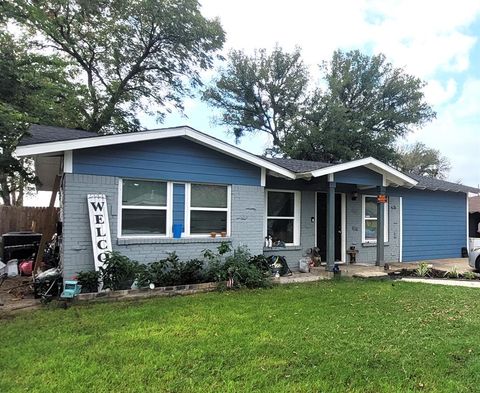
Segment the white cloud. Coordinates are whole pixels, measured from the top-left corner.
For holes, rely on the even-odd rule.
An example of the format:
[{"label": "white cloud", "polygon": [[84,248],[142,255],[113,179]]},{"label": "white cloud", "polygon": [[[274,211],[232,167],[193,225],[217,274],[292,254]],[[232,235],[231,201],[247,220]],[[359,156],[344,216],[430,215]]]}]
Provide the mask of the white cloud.
[{"label": "white cloud", "polygon": [[452,99],[457,91],[457,85],[456,81],[451,77],[445,84],[438,80],[430,80],[427,85],[424,89],[425,94],[425,98],[427,102],[434,106],[442,104]]},{"label": "white cloud", "polygon": [[277,42],[289,50],[298,44],[303,48],[305,61],[313,65],[329,58],[335,48],[371,48],[376,52],[382,51],[395,63],[422,77],[428,77],[440,69],[450,71],[464,71],[469,66],[468,55],[477,38],[464,34],[460,29],[474,21],[480,11],[480,2],[475,0],[441,1],[425,0],[421,1],[415,0],[388,1],[382,0],[341,0],[333,2],[315,2],[307,0],[298,0],[294,2],[283,0],[245,0],[241,2],[218,0],[204,0],[202,4],[205,15],[212,17],[219,16],[227,34],[227,48],[241,48],[247,50],[263,47],[272,48]]},{"label": "white cloud", "polygon": [[453,165],[449,178],[453,181],[461,179],[464,184],[476,186],[480,183],[480,123],[479,119],[480,97],[480,80],[476,79],[466,80],[460,95],[454,102],[447,104],[439,114],[437,120],[410,137],[409,141],[420,140],[429,146],[439,150],[450,159]]}]

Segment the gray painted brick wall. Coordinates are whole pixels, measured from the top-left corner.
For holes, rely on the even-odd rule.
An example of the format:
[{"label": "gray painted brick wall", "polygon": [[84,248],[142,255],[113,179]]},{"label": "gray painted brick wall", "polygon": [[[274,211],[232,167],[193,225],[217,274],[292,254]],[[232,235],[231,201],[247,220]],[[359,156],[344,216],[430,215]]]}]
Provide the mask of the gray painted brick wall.
[{"label": "gray painted brick wall", "polygon": [[[311,217],[315,217],[315,192],[311,191],[302,191],[301,220],[301,243],[299,247],[294,247],[280,248],[264,251],[265,256],[276,255],[280,255],[285,257],[291,269],[298,270],[298,261],[305,253],[307,249],[316,245],[315,230],[315,223],[311,223]],[[361,194],[356,201],[351,201],[351,195],[346,193],[346,249],[354,244],[359,251],[357,258],[357,262],[364,263],[375,263],[376,257],[376,245],[363,245],[361,236],[362,214],[362,201]],[[399,197],[390,197],[389,202],[389,240],[385,247],[385,262],[398,262],[400,253],[400,214]]]},{"label": "gray painted brick wall", "polygon": [[[118,178],[114,177],[76,174],[65,174],[63,195],[64,199],[63,211],[64,217],[63,240],[63,260],[65,277],[70,277],[81,271],[93,270],[93,257],[87,205],[87,193],[101,193],[106,195],[109,212],[110,227],[113,249],[131,258],[143,263],[151,262],[163,258],[170,252],[176,251],[181,259],[200,258],[202,250],[207,248],[212,249],[216,248],[223,239],[219,238],[213,239],[208,238],[198,239],[140,239],[136,240],[124,239],[117,239]],[[232,185],[232,194],[231,225],[232,234],[231,241],[233,246],[247,245],[253,254],[262,253],[263,241],[264,188],[257,186],[248,186]]]},{"label": "gray painted brick wall", "polygon": [[[357,262],[364,263],[374,263],[376,259],[376,246],[373,244],[362,244],[362,197],[360,194],[355,201],[351,200],[351,196],[347,194],[346,202],[347,220],[346,226],[347,232],[346,236],[347,248],[353,245],[359,250],[357,257]],[[400,254],[400,197],[389,197],[389,209],[388,216],[389,232],[388,243],[385,244],[385,262],[398,262]]]},{"label": "gray painted brick wall", "polygon": [[[63,258],[65,277],[71,277],[80,271],[93,270],[93,259],[86,196],[90,193],[104,193],[107,197],[111,235],[114,249],[131,258],[143,263],[147,263],[163,258],[170,252],[176,251],[181,259],[200,258],[203,249],[215,249],[223,239],[169,239],[145,240],[117,239],[118,178],[114,177],[75,174],[65,174],[63,200],[64,229],[63,234]],[[305,253],[306,249],[315,246],[315,224],[310,221],[315,215],[315,191],[301,191],[301,209],[300,246],[274,249],[264,249],[264,236],[263,232],[265,209],[264,187],[232,185],[232,205],[231,216],[232,246],[247,245],[252,254],[279,255],[285,256],[292,270],[298,270],[298,261]],[[354,202],[347,193],[346,202],[346,248],[354,244],[359,250],[357,262],[374,263],[376,256],[376,247],[369,245],[361,245],[361,196]],[[390,262],[399,261],[400,245],[400,218],[399,197],[390,197],[389,214],[389,241],[385,248],[385,261]]]}]

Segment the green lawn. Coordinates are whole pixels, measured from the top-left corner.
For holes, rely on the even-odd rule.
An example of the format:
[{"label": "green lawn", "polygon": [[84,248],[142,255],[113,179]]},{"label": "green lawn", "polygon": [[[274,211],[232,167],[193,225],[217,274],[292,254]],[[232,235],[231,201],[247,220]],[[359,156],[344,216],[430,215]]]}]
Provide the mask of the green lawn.
[{"label": "green lawn", "polygon": [[466,392],[480,391],[480,290],[406,283],[404,282],[342,281],[284,286],[264,290],[201,294],[193,296],[155,299],[139,302],[108,303],[73,307],[67,310],[49,309],[19,315],[12,319],[0,319],[0,392],[142,392],[396,392],[419,391]]}]

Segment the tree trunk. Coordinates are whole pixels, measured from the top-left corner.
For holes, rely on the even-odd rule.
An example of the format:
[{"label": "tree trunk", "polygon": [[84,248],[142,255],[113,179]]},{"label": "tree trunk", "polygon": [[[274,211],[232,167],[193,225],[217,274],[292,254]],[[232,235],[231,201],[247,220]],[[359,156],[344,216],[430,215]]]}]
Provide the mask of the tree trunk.
[{"label": "tree trunk", "polygon": [[10,195],[9,189],[7,181],[3,175],[0,175],[0,192],[3,204],[6,206],[11,206]]}]

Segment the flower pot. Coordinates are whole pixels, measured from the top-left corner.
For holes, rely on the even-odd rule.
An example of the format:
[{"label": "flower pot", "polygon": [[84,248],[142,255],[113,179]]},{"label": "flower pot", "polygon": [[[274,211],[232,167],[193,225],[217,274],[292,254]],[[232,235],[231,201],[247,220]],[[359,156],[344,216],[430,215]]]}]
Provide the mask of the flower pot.
[{"label": "flower pot", "polygon": [[216,232],[211,232],[210,235],[210,237],[215,238],[216,236]]},{"label": "flower pot", "polygon": [[227,236],[227,232],[221,232],[221,237],[226,237]]}]

